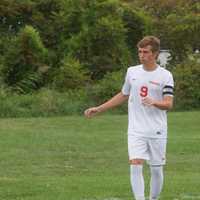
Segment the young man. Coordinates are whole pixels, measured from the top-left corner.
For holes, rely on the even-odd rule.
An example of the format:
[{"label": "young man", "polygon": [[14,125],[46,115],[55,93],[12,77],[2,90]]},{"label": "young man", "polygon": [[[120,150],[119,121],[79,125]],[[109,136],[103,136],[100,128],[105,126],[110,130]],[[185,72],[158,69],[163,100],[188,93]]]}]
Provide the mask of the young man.
[{"label": "young man", "polygon": [[173,90],[174,84],[172,74],[165,69],[159,66],[156,62],[160,48],[160,43],[159,39],[153,36],[146,36],[137,44],[139,59],[142,64],[128,68],[124,84],[121,91],[112,98],[100,106],[90,108],[85,111],[85,116],[89,118],[94,116],[99,113],[106,111],[106,110],[119,105],[128,100],[129,121],[128,128],[128,147],[130,167],[130,176],[132,189],[136,200],[145,200],[143,172],[143,165],[145,160],[147,161],[150,167],[151,174],[150,187],[150,200],[157,200],[161,191],[163,183],[163,166],[166,160],[165,158],[167,138],[167,118],[166,114],[167,110],[171,109],[173,105]]}]

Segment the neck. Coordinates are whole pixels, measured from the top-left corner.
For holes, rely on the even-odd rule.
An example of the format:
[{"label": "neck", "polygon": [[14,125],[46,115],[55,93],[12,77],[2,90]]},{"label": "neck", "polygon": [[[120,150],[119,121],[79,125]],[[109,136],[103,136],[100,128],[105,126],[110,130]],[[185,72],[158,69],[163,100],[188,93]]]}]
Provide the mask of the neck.
[{"label": "neck", "polygon": [[143,68],[147,71],[152,71],[156,69],[157,67],[157,63],[155,62],[151,62],[153,63],[149,63],[143,64]]}]

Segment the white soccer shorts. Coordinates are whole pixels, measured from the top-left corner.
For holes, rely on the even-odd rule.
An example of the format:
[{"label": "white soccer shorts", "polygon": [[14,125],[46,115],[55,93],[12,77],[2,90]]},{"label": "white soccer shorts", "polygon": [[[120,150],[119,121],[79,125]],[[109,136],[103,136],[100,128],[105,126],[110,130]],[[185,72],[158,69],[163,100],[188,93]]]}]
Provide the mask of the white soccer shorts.
[{"label": "white soccer shorts", "polygon": [[159,138],[150,138],[142,137],[134,135],[128,135],[128,146],[129,160],[138,159],[142,159],[146,160],[149,165],[165,165],[166,161],[166,149],[167,139]]}]

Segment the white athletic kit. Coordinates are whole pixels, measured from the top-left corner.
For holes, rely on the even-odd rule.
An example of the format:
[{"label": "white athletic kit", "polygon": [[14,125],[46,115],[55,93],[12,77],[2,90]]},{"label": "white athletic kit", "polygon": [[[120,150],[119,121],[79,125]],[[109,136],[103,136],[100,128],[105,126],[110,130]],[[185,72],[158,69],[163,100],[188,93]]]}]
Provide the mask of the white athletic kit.
[{"label": "white athletic kit", "polygon": [[173,96],[174,81],[171,73],[167,70],[163,68],[158,65],[154,71],[146,71],[143,67],[143,65],[136,65],[128,68],[124,84],[121,92],[125,95],[129,95],[128,108],[129,112],[128,135],[128,139],[129,159],[139,158],[149,160],[151,165],[156,165],[165,164],[166,139],[167,137],[167,111],[159,109],[154,106],[146,106],[142,104],[142,98],[149,97],[158,100],[162,100],[165,95],[169,96]]}]

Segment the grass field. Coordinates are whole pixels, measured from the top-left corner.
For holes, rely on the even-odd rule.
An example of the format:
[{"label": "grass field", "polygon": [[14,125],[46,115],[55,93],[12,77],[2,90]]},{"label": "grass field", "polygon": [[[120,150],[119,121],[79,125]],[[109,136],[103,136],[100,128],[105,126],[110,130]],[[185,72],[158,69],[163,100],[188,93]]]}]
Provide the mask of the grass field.
[{"label": "grass field", "polygon": [[[129,200],[133,199],[130,188],[129,177],[129,169],[127,153],[127,138],[126,134],[127,120],[127,116],[113,115],[103,115],[89,120],[82,117],[31,118],[5,119],[0,119],[0,200]],[[169,123],[168,162],[165,168],[165,182],[161,200],[173,200],[200,199],[200,112],[179,112],[175,113],[169,113]],[[148,180],[148,167],[146,165],[145,170],[145,176]],[[148,181],[145,183],[148,187]]]}]

